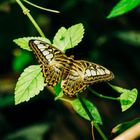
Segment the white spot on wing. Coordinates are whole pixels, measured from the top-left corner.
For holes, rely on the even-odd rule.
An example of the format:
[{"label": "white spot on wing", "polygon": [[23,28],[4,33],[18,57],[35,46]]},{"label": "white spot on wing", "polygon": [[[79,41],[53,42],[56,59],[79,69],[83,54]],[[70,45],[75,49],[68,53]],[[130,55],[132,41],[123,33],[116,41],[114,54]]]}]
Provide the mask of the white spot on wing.
[{"label": "white spot on wing", "polygon": [[40,41],[36,40],[33,42],[37,45],[40,44]]},{"label": "white spot on wing", "polygon": [[70,74],[69,79],[74,80],[76,80],[78,78],[73,76],[71,75]]},{"label": "white spot on wing", "polygon": [[86,72],[86,76],[91,76],[91,73],[89,69],[87,69]]},{"label": "white spot on wing", "polygon": [[51,63],[51,59],[48,59],[49,63]]},{"label": "white spot on wing", "polygon": [[99,71],[97,69],[97,75],[101,75]]},{"label": "white spot on wing", "polygon": [[99,75],[104,75],[105,74],[104,70],[100,69],[96,70],[101,74]]},{"label": "white spot on wing", "polygon": [[48,47],[51,46],[49,44],[45,44],[47,48]]},{"label": "white spot on wing", "polygon": [[46,48],[43,48],[39,49],[43,52],[45,49]]},{"label": "white spot on wing", "polygon": [[55,68],[54,66],[55,72],[60,72],[60,69],[56,67]]},{"label": "white spot on wing", "polygon": [[108,74],[110,74],[110,71],[106,69],[105,68],[105,73]]},{"label": "white spot on wing", "polygon": [[50,49],[48,49],[49,52],[50,50],[50,52],[54,50]]},{"label": "white spot on wing", "polygon": [[48,54],[47,56],[46,54],[46,59],[50,59],[53,58],[53,54]]},{"label": "white spot on wing", "polygon": [[96,76],[96,74],[95,70],[91,70],[91,74],[92,76]]},{"label": "white spot on wing", "polygon": [[36,46],[40,49],[45,49],[47,47],[42,44],[39,44]]},{"label": "white spot on wing", "polygon": [[49,54],[49,53],[46,49],[44,52],[43,50],[43,55],[45,55],[45,56]]}]

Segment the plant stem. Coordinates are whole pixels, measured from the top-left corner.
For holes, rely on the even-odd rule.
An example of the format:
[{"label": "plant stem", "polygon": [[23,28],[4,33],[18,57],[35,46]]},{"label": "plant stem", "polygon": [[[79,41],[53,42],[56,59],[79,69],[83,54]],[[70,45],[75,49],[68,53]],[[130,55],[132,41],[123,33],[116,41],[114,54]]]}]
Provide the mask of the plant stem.
[{"label": "plant stem", "polygon": [[71,101],[65,98],[60,97],[60,98],[58,99],[71,104]]},{"label": "plant stem", "polygon": [[45,8],[32,3],[26,0],[22,0],[25,2],[31,5],[32,6],[33,6],[39,9],[51,12],[56,13],[61,13],[59,11]]},{"label": "plant stem", "polygon": [[113,97],[107,96],[100,94],[94,90],[88,87],[89,91],[96,95],[97,96],[101,98],[112,100],[120,101],[120,99],[119,98],[115,98]]},{"label": "plant stem", "polygon": [[102,138],[104,140],[108,140],[108,139],[103,132],[97,123],[93,122],[93,124],[96,129]]},{"label": "plant stem", "polygon": [[94,124],[95,123],[91,122],[91,129],[92,133],[91,131],[92,135],[92,139],[95,140],[94,131]]},{"label": "plant stem", "polygon": [[[77,97],[81,103],[87,114],[90,119],[92,127],[94,125],[96,129],[102,138],[104,140],[108,140],[108,139],[102,131],[98,124],[94,121],[94,119],[89,110],[85,104],[83,100],[79,95],[78,93],[77,96]],[[92,133],[92,137],[94,138],[94,135],[93,137],[94,133]]]},{"label": "plant stem", "polygon": [[24,14],[27,15],[27,16],[30,20],[38,32],[42,37],[46,37],[45,36],[41,29],[38,25],[34,19],[31,15],[29,11],[23,4],[20,0],[16,0],[16,1],[19,5],[23,11]]}]

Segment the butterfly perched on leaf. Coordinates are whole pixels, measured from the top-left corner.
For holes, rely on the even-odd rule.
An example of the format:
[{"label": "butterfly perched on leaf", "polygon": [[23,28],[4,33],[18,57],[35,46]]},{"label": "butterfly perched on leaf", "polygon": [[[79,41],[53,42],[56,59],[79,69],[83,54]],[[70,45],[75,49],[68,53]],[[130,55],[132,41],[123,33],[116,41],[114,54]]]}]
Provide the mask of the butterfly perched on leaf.
[{"label": "butterfly perched on leaf", "polygon": [[35,54],[39,62],[40,63],[44,78],[45,78],[45,84],[46,82],[48,86],[52,86],[53,87],[57,85],[60,81],[62,78],[61,87],[62,89],[65,94],[69,96],[75,96],[76,94],[77,93],[83,91],[86,87],[87,86],[96,82],[108,81],[109,80],[113,79],[114,76],[113,73],[104,67],[100,65],[90,62],[82,60],[74,60],[73,58],[69,57],[68,57],[61,51],[52,45],[40,40],[30,40],[29,43],[29,45],[32,50]]}]

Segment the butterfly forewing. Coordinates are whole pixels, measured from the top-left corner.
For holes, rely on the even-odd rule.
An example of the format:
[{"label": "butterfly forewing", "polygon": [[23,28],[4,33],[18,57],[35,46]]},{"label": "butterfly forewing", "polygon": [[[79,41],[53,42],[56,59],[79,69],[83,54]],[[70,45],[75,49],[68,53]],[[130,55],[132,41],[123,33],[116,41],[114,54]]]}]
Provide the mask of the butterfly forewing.
[{"label": "butterfly forewing", "polygon": [[48,64],[49,63],[49,59],[45,57],[47,56],[46,55],[50,54],[52,56],[51,59],[53,59],[53,53],[49,53],[51,52],[47,50],[50,49],[50,45],[47,44],[49,43],[45,43],[39,40],[30,40],[29,43],[29,45],[32,50],[37,58],[39,62],[39,63],[44,64]]},{"label": "butterfly forewing", "polygon": [[29,43],[30,48],[32,49],[36,56],[38,60],[41,65],[42,70],[44,78],[45,78],[45,83],[50,86],[55,86],[60,80],[63,76],[64,70],[64,68],[69,67],[69,60],[68,60],[66,55],[56,48],[49,44],[45,42],[38,40],[30,40]]},{"label": "butterfly forewing", "polygon": [[96,82],[99,82],[111,80],[114,77],[112,72],[107,69],[104,67],[94,63],[89,62],[82,60],[74,60],[73,65],[72,63],[71,68],[69,72],[69,73],[65,79],[63,80],[61,85],[64,92],[66,94],[70,96],[74,96],[77,93],[85,89],[85,87]]}]

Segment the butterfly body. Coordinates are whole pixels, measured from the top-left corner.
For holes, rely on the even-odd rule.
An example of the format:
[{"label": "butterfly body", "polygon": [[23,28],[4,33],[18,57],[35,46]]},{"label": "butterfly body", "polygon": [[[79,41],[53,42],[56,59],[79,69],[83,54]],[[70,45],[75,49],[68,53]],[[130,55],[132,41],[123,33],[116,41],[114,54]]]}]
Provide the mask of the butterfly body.
[{"label": "butterfly body", "polygon": [[29,43],[29,45],[32,50],[35,54],[39,62],[40,63],[44,78],[45,78],[45,82],[48,85],[54,87],[62,78],[61,87],[62,89],[65,94],[71,96],[75,96],[76,94],[77,93],[83,91],[86,87],[87,86],[96,82],[99,82],[111,80],[114,76],[113,73],[104,67],[100,65],[90,62],[82,60],[74,60],[73,58],[69,57],[68,57],[61,51],[55,47],[43,41],[39,40],[30,40]]}]

